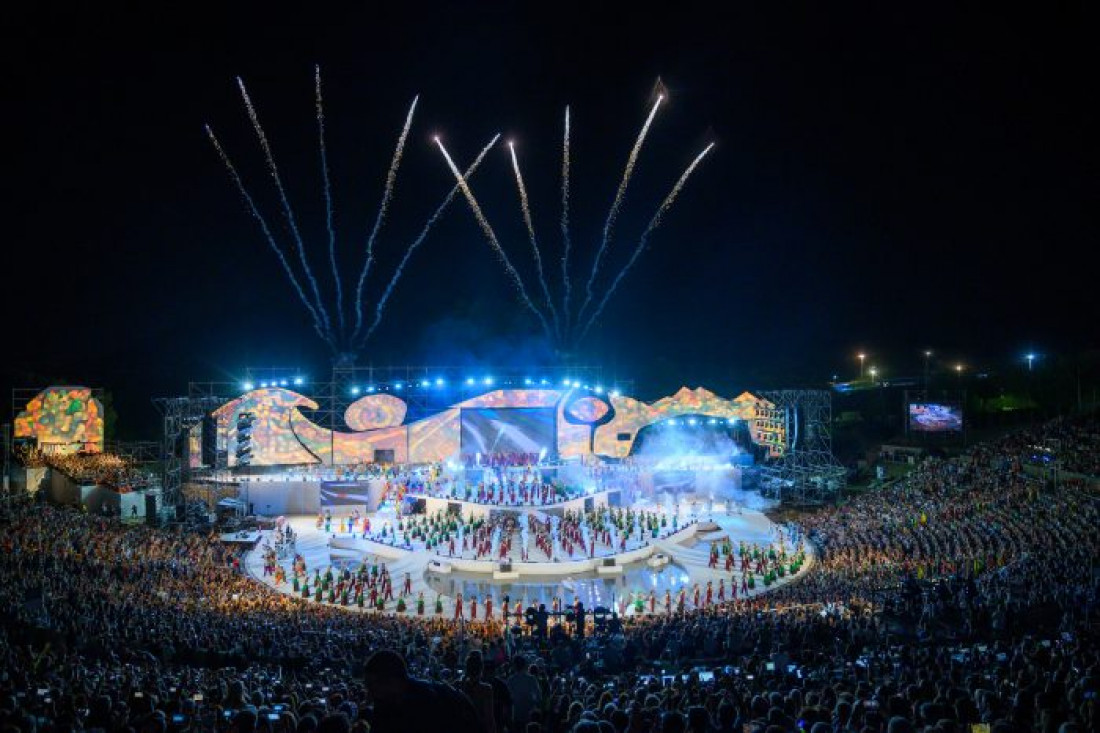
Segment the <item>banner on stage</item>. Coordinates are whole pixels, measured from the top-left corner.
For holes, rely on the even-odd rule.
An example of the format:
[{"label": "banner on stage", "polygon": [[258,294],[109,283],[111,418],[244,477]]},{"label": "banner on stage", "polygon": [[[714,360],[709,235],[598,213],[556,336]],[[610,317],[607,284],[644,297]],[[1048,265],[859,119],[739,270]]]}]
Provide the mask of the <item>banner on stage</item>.
[{"label": "banner on stage", "polygon": [[369,482],[362,481],[360,482],[322,482],[320,488],[320,504],[323,506],[370,505]]}]

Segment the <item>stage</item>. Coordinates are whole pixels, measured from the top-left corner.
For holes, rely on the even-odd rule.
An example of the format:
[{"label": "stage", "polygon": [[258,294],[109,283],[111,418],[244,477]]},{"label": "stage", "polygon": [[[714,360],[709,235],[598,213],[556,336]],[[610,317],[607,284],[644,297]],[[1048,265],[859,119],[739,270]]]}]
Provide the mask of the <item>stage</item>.
[{"label": "stage", "polygon": [[[485,599],[491,597],[497,610],[505,596],[524,605],[545,603],[549,609],[556,598],[563,604],[580,600],[590,609],[602,605],[630,615],[636,613],[632,599],[643,599],[643,613],[649,613],[651,592],[655,595],[658,614],[664,612],[666,591],[676,604],[681,591],[687,598],[686,608],[692,608],[696,587],[704,593],[709,582],[715,595],[720,582],[725,585],[727,601],[731,583],[739,586],[738,598],[746,595],[740,591],[744,575],[738,566],[728,573],[722,563],[710,568],[711,545],[719,546],[728,539],[736,549],[740,544],[778,550],[780,535],[788,553],[796,549],[788,536],[761,511],[734,504],[703,507],[683,501],[675,513],[676,530],[669,530],[630,544],[625,551],[608,551],[550,559],[542,555],[524,562],[517,547],[502,561],[498,556],[477,558],[470,552],[450,554],[447,547],[431,549],[344,532],[325,532],[314,516],[294,516],[284,519],[296,536],[294,551],[304,560],[308,578],[332,569],[335,575],[345,568],[355,572],[360,566],[385,565],[393,580],[394,594],[400,597],[407,577],[412,591],[405,599],[407,615],[415,615],[417,599],[423,595],[427,616],[434,616],[437,597],[442,604],[444,618],[454,618],[454,602],[460,592],[466,601],[464,616],[468,617],[470,600],[478,597],[483,609]],[[266,530],[259,545],[245,556],[246,572],[279,592],[294,595],[290,579],[277,585],[273,576],[264,574],[264,554],[275,533]],[[806,560],[796,575],[780,578],[769,587],[779,587],[806,572],[815,561],[811,544],[805,543]],[[747,595],[766,592],[762,577],[749,570],[755,586]],[[371,529],[394,518],[390,514],[373,514]],[[278,559],[279,565],[289,571],[294,553]],[[396,613],[396,602],[388,601],[385,613]],[[348,611],[362,610],[354,603],[347,604]]]}]

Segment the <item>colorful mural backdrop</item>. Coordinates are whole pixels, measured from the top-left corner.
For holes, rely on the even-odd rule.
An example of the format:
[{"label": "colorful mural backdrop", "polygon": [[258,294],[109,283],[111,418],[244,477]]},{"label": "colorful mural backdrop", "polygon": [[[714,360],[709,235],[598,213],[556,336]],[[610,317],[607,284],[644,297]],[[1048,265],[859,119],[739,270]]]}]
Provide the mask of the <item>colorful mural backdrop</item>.
[{"label": "colorful mural backdrop", "polygon": [[405,402],[391,395],[375,394],[358,400],[345,411],[345,420],[348,426],[357,431],[361,431],[401,425],[404,420],[407,408]]},{"label": "colorful mural backdrop", "polygon": [[[238,415],[247,412],[253,415],[251,465],[287,465],[316,463],[346,465],[373,462],[378,456],[399,462],[434,462],[458,457],[460,449],[462,409],[555,407],[558,454],[565,459],[594,453],[611,457],[627,457],[640,430],[647,425],[685,414],[749,421],[755,427],[771,414],[772,404],[747,392],[733,399],[722,398],[703,388],[684,388],[673,395],[649,404],[629,397],[610,398],[613,414],[604,398],[577,397],[571,390],[535,389],[496,390],[458,403],[438,414],[405,425],[406,404],[393,395],[370,395],[351,404],[344,416],[352,432],[337,431],[315,424],[302,410],[317,410],[317,404],[305,396],[281,388],[256,389],[220,407],[216,414],[219,433],[218,443],[228,448],[230,465],[238,465],[235,454]],[[611,416],[594,430],[591,424],[574,424],[578,419],[595,424]]]},{"label": "colorful mural backdrop", "polygon": [[593,452],[600,455],[619,457],[628,456],[639,431],[647,425],[684,415],[697,415],[722,419],[738,419],[753,423],[763,418],[767,408],[773,407],[771,403],[746,392],[733,399],[723,398],[701,387],[693,390],[683,386],[676,394],[649,404],[625,396],[615,397],[611,399],[615,412],[614,419],[597,429]]},{"label": "colorful mural backdrop", "polygon": [[92,396],[91,388],[76,386],[51,386],[33,397],[15,419],[14,438],[34,438],[43,450],[49,452],[102,452],[104,441],[104,424],[102,403]]},{"label": "colorful mural backdrop", "polygon": [[[243,413],[249,413],[253,416],[252,429],[252,452],[251,465],[287,465],[317,463],[319,459],[310,453],[291,429],[291,417],[299,414],[300,407],[315,411],[319,405],[306,397],[288,390],[277,388],[265,388],[251,391],[224,405],[214,413],[220,434],[226,435],[225,443],[230,467],[238,465],[237,452],[237,431],[238,417]],[[329,442],[326,429],[325,443]]]}]

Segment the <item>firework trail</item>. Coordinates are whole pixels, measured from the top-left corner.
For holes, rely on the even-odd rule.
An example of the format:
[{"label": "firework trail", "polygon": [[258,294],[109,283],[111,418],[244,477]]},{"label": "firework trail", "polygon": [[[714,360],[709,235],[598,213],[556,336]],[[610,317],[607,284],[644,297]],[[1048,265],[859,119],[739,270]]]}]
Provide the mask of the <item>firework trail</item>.
[{"label": "firework trail", "polygon": [[293,271],[283,251],[279,246],[268,225],[245,186],[236,169],[210,126],[206,125],[205,130],[220,159],[226,168],[232,180],[245,202],[251,214],[257,221],[268,243],[275,253],[283,267],[295,290],[312,317],[315,330],[330,347],[335,348],[333,343],[322,330],[321,321],[317,312],[307,297]]},{"label": "firework trail", "polygon": [[601,313],[623,278],[638,258],[647,245],[649,236],[660,225],[664,215],[673,204],[692,173],[713,148],[715,143],[710,143],[696,157],[684,171],[670,192],[663,201],[641,236],[638,243],[629,260],[615,278],[610,286],[605,292],[596,309],[585,325],[577,342],[583,341],[587,333]]},{"label": "firework trail", "polygon": [[570,110],[566,105],[563,141],[562,174],[562,192],[561,201],[562,205],[561,228],[563,247],[563,253],[561,263],[564,292],[563,297],[563,309],[564,329],[567,334],[570,327],[570,312],[571,284],[569,276],[568,263],[571,245],[569,230],[570,161]]},{"label": "firework trail", "polygon": [[336,235],[333,223],[333,206],[325,136],[323,104],[320,66],[315,64],[315,98],[319,145],[320,161],[323,178],[323,184],[326,213],[326,226],[328,237],[329,258],[336,290],[337,308],[340,336],[342,340],[345,330],[343,307],[343,294],[342,281],[339,273],[335,249]]},{"label": "firework trail", "polygon": [[500,258],[507,272],[515,284],[525,306],[535,313],[539,318],[548,337],[553,341],[553,333],[544,315],[534,304],[528,294],[521,277],[508,258],[476,199],[456,165],[439,138],[437,136],[434,140],[444,157],[469,205],[491,246]]},{"label": "firework trail", "polygon": [[405,147],[419,97],[416,95],[411,104],[394,152],[385,182],[383,195],[372,230],[368,238],[366,247],[367,257],[364,267],[361,271],[358,281],[355,300],[356,310],[356,324],[352,338],[352,342],[357,338],[361,330],[363,322],[362,303],[362,295],[366,280],[373,261],[373,247],[383,223],[393,196],[398,170],[402,160]]},{"label": "firework trail", "polygon": [[628,158],[623,175],[606,221],[602,239],[594,260],[592,270],[586,285],[586,297],[578,313],[579,322],[583,312],[590,303],[593,297],[593,285],[598,272],[601,259],[608,245],[616,219],[642,147],[649,129],[664,98],[660,93],[641,129]]},{"label": "firework trail", "polygon": [[554,305],[544,273],[541,255],[537,242],[527,192],[513,143],[509,142],[509,148],[524,220],[532,247],[538,276],[543,292],[552,315],[556,332],[560,339],[561,329],[557,310]]},{"label": "firework trail", "polygon": [[267,161],[269,169],[277,189],[296,245],[299,258],[312,289],[318,310],[326,331],[331,335],[331,325],[321,297],[318,285],[306,258],[304,244],[289,200],[282,183],[270,145],[261,125],[242,78],[237,76],[238,85],[251,122],[256,133]]},{"label": "firework trail", "polygon": [[[446,210],[460,190],[459,185],[456,184],[433,214],[427,221],[419,235],[409,245],[377,304],[374,319],[362,339],[366,342],[380,323],[385,306],[402,274],[404,269],[412,254],[424,241],[432,228]],[[464,173],[463,178],[468,179],[477,169],[485,157],[501,136],[497,134],[482,150],[474,161]]]}]

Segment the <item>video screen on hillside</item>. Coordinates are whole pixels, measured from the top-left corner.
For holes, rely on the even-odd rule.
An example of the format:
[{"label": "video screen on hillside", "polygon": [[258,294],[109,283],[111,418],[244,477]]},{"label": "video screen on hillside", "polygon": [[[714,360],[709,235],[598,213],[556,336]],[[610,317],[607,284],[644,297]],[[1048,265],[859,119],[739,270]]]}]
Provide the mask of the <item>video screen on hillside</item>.
[{"label": "video screen on hillside", "polygon": [[477,454],[538,454],[545,449],[548,459],[556,456],[556,424],[554,408],[478,408],[480,409],[461,409],[461,453],[467,456]]},{"label": "video screen on hillside", "polygon": [[909,430],[913,432],[940,433],[961,432],[963,428],[963,411],[960,405],[933,403],[910,403],[908,407]]}]

